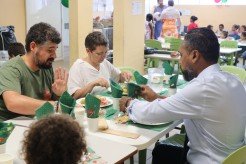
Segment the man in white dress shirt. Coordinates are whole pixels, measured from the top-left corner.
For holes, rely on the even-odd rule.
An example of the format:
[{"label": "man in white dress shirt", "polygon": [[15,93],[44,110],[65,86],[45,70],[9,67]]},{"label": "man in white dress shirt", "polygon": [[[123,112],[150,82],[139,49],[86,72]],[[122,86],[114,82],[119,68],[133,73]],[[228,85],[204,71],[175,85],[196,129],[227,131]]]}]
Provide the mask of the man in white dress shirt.
[{"label": "man in white dress shirt", "polygon": [[187,86],[171,97],[166,98],[157,94],[147,86],[142,86],[141,96],[148,101],[132,100],[127,97],[123,97],[120,102],[120,107],[122,111],[127,111],[131,120],[141,123],[156,123],[165,122],[183,119],[189,140],[188,146],[190,147],[187,157],[189,163],[209,164],[214,163],[220,163],[231,153],[245,144],[244,138],[246,122],[246,110],[245,106],[246,94],[245,89],[238,78],[226,72],[221,71],[220,67],[217,62],[219,57],[219,45],[217,37],[212,31],[205,28],[197,28],[188,32],[179,50],[181,57],[180,62],[183,75],[185,80],[189,81]]}]

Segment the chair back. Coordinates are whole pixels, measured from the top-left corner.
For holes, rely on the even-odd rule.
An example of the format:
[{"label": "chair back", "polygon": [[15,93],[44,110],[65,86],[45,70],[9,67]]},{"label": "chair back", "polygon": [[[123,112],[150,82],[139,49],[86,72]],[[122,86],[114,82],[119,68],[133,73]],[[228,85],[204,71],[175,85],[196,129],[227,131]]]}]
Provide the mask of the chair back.
[{"label": "chair back", "polygon": [[131,79],[132,81],[136,81],[134,76],[133,75],[135,71],[136,71],[138,70],[134,68],[129,66],[125,66],[121,67],[118,67],[122,73],[122,71],[128,71],[132,73],[132,78]]},{"label": "chair back", "polygon": [[160,41],[156,40],[146,40],[145,42],[145,46],[159,50],[162,50],[162,45]]},{"label": "chair back", "polygon": [[166,37],[165,40],[166,43],[170,43],[170,50],[173,51],[178,51],[179,47],[181,46],[182,40],[178,38],[172,37]]},{"label": "chair back", "polygon": [[225,41],[221,41],[220,46],[220,47],[227,48],[238,48],[238,42],[234,40],[235,41],[231,40],[223,40]]},{"label": "chair back", "polygon": [[238,77],[242,83],[244,83],[246,79],[246,71],[242,68],[234,66],[224,65],[222,66],[221,67],[222,70],[230,73]]},{"label": "chair back", "polygon": [[222,163],[223,164],[245,164],[246,162],[246,145],[238,149],[231,154],[226,158],[224,160]]}]

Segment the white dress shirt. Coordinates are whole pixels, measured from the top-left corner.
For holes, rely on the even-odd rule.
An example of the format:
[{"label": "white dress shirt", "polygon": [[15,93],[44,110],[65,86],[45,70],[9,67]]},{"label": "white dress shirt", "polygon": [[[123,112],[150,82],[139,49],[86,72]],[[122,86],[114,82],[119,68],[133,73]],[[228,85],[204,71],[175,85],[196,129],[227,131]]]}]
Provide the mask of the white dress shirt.
[{"label": "white dress shirt", "polygon": [[189,82],[187,86],[174,95],[165,99],[158,99],[152,102],[147,102],[136,100],[131,101],[128,110],[129,116],[133,121],[141,123],[156,123],[165,122],[183,119],[189,139],[188,145],[190,149],[188,153],[187,158],[190,163],[208,164],[217,163],[221,163],[225,158],[227,156],[234,151],[245,144],[244,138],[246,122],[246,106],[245,108],[246,94],[245,89],[238,78],[226,72],[222,72],[218,64],[215,64],[208,67],[199,74],[198,77]]},{"label": "white dress shirt", "polygon": [[[120,75],[120,70],[114,67],[109,61],[105,60],[101,63],[100,62],[100,67],[99,71],[87,62],[81,59],[77,59],[70,69],[69,73],[68,84],[68,91],[71,95],[72,94],[77,90],[85,86],[89,83],[99,78],[99,77],[103,77],[105,79],[109,81],[109,78],[111,78],[117,82],[119,81]],[[91,92],[92,94],[96,94],[107,88],[97,86],[99,87],[94,87],[92,91]]]}]

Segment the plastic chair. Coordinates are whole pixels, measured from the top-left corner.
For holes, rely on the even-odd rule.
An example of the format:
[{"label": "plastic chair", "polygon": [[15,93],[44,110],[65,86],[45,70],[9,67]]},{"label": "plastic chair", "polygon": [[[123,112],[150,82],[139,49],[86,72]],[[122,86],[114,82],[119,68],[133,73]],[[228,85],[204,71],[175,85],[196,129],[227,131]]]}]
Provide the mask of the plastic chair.
[{"label": "plastic chair", "polygon": [[[162,43],[160,41],[156,40],[146,40],[145,42],[145,46],[148,47],[153,48],[158,50],[162,50]],[[153,59],[147,58],[147,61],[146,68],[153,68],[151,67],[157,68],[159,65],[159,59]]]},{"label": "plastic chair", "polygon": [[[225,41],[221,41],[220,46],[222,48],[238,48],[238,42],[234,40],[223,40]],[[220,57],[220,62],[221,64],[226,63],[228,65],[233,65],[234,53],[232,53],[223,57]]]},{"label": "plastic chair", "polygon": [[[128,71],[132,73],[132,76],[134,72],[138,70],[134,68],[129,66],[124,66],[122,67],[117,67],[122,71]],[[133,75],[131,79],[133,81],[135,81],[135,77]]]},{"label": "plastic chair", "polygon": [[224,160],[222,163],[223,164],[242,164],[246,163],[246,145],[238,149],[231,154],[226,158]]},{"label": "plastic chair", "polygon": [[246,71],[242,68],[234,66],[223,65],[222,67],[221,65],[221,68],[222,70],[230,73],[238,77],[242,83],[244,83],[246,79]]},{"label": "plastic chair", "polygon": [[170,43],[170,50],[173,51],[178,51],[179,47],[181,46],[182,40],[178,38],[172,37],[166,37],[165,40],[166,43]]}]

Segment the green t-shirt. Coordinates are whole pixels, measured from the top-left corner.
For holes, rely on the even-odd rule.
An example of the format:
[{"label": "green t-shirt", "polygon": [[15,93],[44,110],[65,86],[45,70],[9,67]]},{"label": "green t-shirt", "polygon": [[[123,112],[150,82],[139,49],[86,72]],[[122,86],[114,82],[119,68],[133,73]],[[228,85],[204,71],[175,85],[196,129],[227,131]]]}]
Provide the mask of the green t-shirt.
[{"label": "green t-shirt", "polygon": [[54,95],[51,89],[52,83],[53,85],[54,77],[53,68],[47,69],[41,69],[37,71],[33,71],[29,69],[20,56],[18,56],[14,58],[5,63],[0,69],[0,116],[4,118],[1,119],[9,119],[22,115],[8,111],[6,107],[3,99],[2,94],[5,91],[15,91],[23,95],[34,98],[34,99],[47,100],[46,92],[48,88],[50,92],[50,97],[47,98],[52,99],[53,99]]}]

